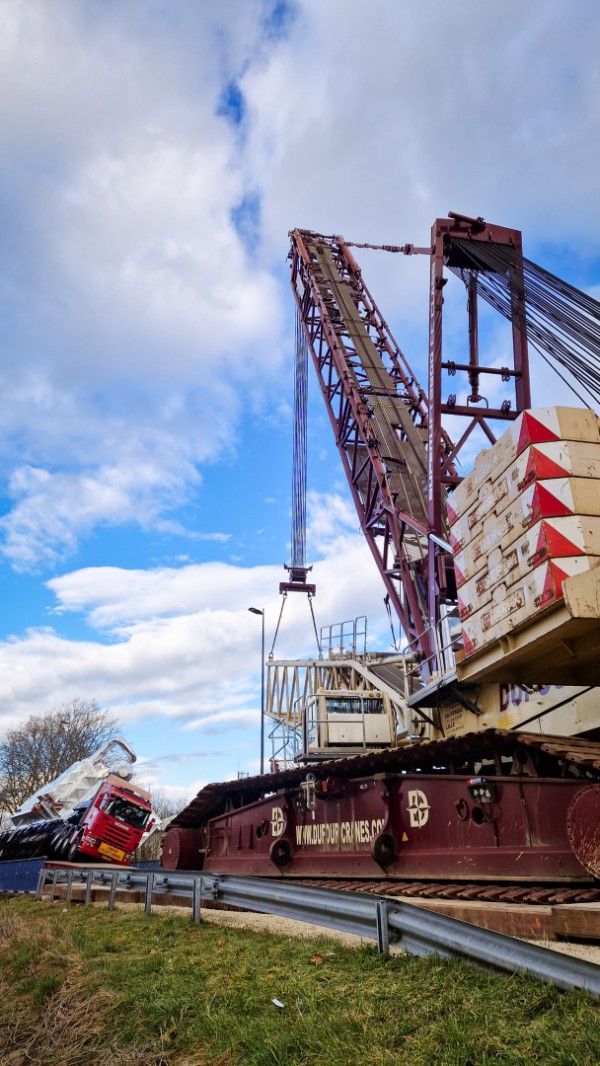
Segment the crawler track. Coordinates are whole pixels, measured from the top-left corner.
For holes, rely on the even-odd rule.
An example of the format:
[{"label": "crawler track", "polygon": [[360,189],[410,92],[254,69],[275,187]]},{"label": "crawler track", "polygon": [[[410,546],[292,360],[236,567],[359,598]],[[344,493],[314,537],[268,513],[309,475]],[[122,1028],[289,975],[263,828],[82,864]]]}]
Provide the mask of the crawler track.
[{"label": "crawler track", "polygon": [[221,812],[234,796],[236,806],[255,801],[261,795],[281,789],[299,787],[310,770],[323,777],[332,774],[349,779],[375,773],[405,773],[418,769],[422,771],[433,770],[438,773],[472,772],[477,761],[503,757],[520,757],[528,772],[548,776],[561,776],[569,771],[600,780],[600,743],[583,738],[563,737],[496,729],[489,730],[431,741],[419,741],[406,746],[335,759],[318,765],[304,765],[290,769],[239,780],[209,784],[171,821],[170,827],[195,827],[205,824],[208,819]]},{"label": "crawler track", "polygon": [[306,880],[301,882],[314,887],[343,891],[364,892],[386,896],[467,901],[471,902],[514,903],[538,905],[551,905],[600,902],[600,888],[533,885],[529,886],[455,883],[383,881]]}]

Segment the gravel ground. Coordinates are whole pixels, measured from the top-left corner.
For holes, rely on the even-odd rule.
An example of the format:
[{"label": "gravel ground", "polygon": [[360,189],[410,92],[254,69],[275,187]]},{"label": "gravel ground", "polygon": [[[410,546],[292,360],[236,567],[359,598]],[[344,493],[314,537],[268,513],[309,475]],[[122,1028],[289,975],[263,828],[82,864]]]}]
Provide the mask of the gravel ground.
[{"label": "gravel ground", "polygon": [[[373,941],[354,935],[333,930],[320,926],[272,915],[249,912],[225,911],[202,908],[202,920],[208,923],[235,928],[241,928],[301,939],[312,939],[325,936],[342,944],[347,947],[359,947],[373,943]],[[528,941],[533,944],[580,958],[600,965],[600,945],[580,942],[539,941]],[[190,916],[190,907],[169,906],[154,908],[157,913],[163,912]],[[127,909],[136,908],[142,905],[118,903],[118,909]],[[395,945],[391,945],[391,954],[402,954],[403,949]]]},{"label": "gravel ground", "polygon": [[[204,910],[202,916],[205,921],[220,925],[247,929],[302,939],[312,939],[325,936],[348,947],[358,947],[374,943],[371,940],[347,933],[341,932],[316,925],[272,915],[246,912],[229,912],[213,910]],[[392,951],[398,952],[402,950],[392,945]]]},{"label": "gravel ground", "polygon": [[595,943],[577,942],[537,940],[529,942],[545,948],[571,955],[584,960],[600,965],[600,945]]},{"label": "gravel ground", "polygon": [[[227,911],[214,909],[202,908],[202,922],[234,928],[242,928],[254,931],[302,939],[312,939],[323,937],[334,940],[348,947],[357,947],[374,943],[368,939],[316,925],[272,915],[250,912]],[[153,913],[168,913],[192,919],[190,907],[166,905],[153,907]],[[142,904],[118,903],[116,909],[138,909]],[[106,906],[102,902],[96,906]],[[394,952],[402,949],[394,948]]]}]

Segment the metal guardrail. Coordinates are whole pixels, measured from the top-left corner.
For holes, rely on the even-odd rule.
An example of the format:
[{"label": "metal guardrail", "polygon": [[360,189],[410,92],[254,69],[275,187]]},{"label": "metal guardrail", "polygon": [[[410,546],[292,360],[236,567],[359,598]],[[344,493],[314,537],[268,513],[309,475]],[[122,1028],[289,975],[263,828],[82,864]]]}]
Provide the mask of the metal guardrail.
[{"label": "metal guardrail", "polygon": [[421,956],[433,954],[464,959],[489,970],[512,974],[520,972],[554,984],[565,990],[583,989],[595,997],[600,997],[600,966],[490,930],[407,903],[364,893],[315,888],[291,881],[274,881],[240,877],[133,869],[64,867],[46,868],[40,872],[35,899],[41,900],[46,885],[50,884],[52,899],[59,884],[67,884],[67,900],[71,899],[73,885],[86,885],[85,903],[91,902],[92,887],[108,887],[108,907],[113,910],[118,889],[144,891],[146,913],[151,913],[153,898],[172,893],[192,899],[192,920],[200,921],[202,900],[217,900],[223,904],[308,922],[376,941],[380,952],[387,953],[392,942],[413,954]]}]

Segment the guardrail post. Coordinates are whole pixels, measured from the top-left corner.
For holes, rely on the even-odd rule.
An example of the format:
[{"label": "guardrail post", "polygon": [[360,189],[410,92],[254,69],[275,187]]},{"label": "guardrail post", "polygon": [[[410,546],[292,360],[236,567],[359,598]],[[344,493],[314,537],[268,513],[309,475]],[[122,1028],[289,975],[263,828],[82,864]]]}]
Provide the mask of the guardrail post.
[{"label": "guardrail post", "polygon": [[192,911],[192,920],[197,923],[201,921],[201,899],[203,883],[201,878],[196,877],[193,882]]},{"label": "guardrail post", "polygon": [[38,875],[38,880],[36,892],[36,901],[41,901],[43,895],[43,891],[47,878],[47,872],[43,866]]},{"label": "guardrail post", "polygon": [[113,871],[110,876],[110,885],[108,903],[108,908],[111,912],[114,908],[117,884],[118,873],[115,871]]},{"label": "guardrail post", "polygon": [[92,882],[94,874],[94,870],[88,869],[86,876],[85,904],[89,905],[91,902],[91,898]]},{"label": "guardrail post", "polygon": [[154,886],[154,882],[155,876],[153,872],[148,872],[146,879],[145,902],[145,911],[147,914],[151,914],[152,902],[152,897]]},{"label": "guardrail post", "polygon": [[67,873],[67,886],[66,901],[69,902],[71,901],[72,893],[72,888],[73,876],[74,872],[71,868]]},{"label": "guardrail post", "polygon": [[378,900],[376,903],[376,922],[378,951],[382,954],[389,954],[390,937],[389,933],[388,914],[388,906],[386,900]]},{"label": "guardrail post", "polygon": [[52,885],[50,895],[50,899],[52,902],[55,898],[55,894],[58,876],[59,871],[56,868],[52,873]]}]

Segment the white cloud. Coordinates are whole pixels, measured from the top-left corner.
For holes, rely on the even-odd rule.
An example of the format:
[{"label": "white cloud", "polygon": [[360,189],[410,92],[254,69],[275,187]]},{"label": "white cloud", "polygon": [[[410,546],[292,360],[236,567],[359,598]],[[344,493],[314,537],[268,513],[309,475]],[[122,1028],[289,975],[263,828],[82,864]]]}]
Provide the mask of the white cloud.
[{"label": "white cloud", "polygon": [[165,567],[152,570],[125,570],[114,567],[95,567],[73,572],[50,580],[47,584],[57,597],[61,609],[86,613],[89,623],[99,630],[119,629],[178,614],[205,611],[217,612],[225,607],[230,611],[242,611],[256,600],[262,602],[271,596],[279,578],[279,570],[274,567],[247,569],[214,562],[202,564],[192,564],[175,569]]},{"label": "white cloud", "polygon": [[[166,22],[144,4],[98,12],[70,0],[56,0],[51,9],[39,0],[3,1],[6,28],[1,51],[0,98],[11,105],[1,110],[0,141],[13,160],[8,172],[28,181],[21,195],[13,188],[13,211],[27,208],[28,217],[19,219],[36,240],[37,275],[22,278],[29,288],[33,280],[48,312],[61,318],[61,332],[71,329],[71,343],[54,352],[54,362],[66,372],[76,368],[80,382],[122,376],[124,349],[127,345],[127,373],[176,384],[204,378],[202,368],[228,353],[228,371],[247,375],[247,353],[260,341],[271,352],[278,327],[278,299],[272,276],[248,257],[230,216],[246,192],[236,130],[217,111],[232,52],[238,63],[247,62],[257,47],[263,3],[230,3],[222,13],[211,3],[195,9],[184,3],[179,14],[191,38],[173,34],[178,18]],[[98,352],[101,343],[102,359],[83,359],[80,344]],[[22,262],[30,272],[35,265],[28,256]]]},{"label": "white cloud", "polygon": [[[49,580],[47,586],[57,598],[57,610],[84,614],[89,625],[102,632],[128,637],[156,630],[164,636],[180,615],[195,620],[198,626],[207,625],[207,636],[199,645],[206,649],[206,640],[215,640],[224,628],[226,640],[230,617],[237,616],[237,624],[247,628],[246,608],[266,604],[272,631],[279,608],[277,589],[283,573],[276,566],[245,568],[223,563],[210,562],[146,570],[126,570],[115,567],[94,567],[71,572]],[[354,599],[361,609],[354,612],[377,614],[384,591],[370,553],[358,529],[358,521],[350,501],[336,494],[309,493],[307,550],[314,565],[311,577],[317,584],[316,612],[326,624],[352,616]],[[286,604],[281,636],[285,640],[288,626],[294,639],[303,644],[299,631],[308,618],[305,595],[290,594]]]},{"label": "white cloud", "polygon": [[0,426],[0,452],[9,471],[9,498],[15,500],[3,523],[6,557],[18,568],[52,564],[71,551],[98,525],[130,522],[132,513],[144,528],[163,529],[167,511],[184,501],[198,480],[197,463],[233,452],[240,413],[263,407],[265,391],[279,373],[282,353],[280,292],[275,278],[247,250],[232,218],[247,190],[239,148],[239,130],[217,111],[226,83],[258,51],[269,5],[262,2],[178,6],[177,12],[143,4],[94,6],[59,0],[50,8],[37,0],[4,0],[0,72],[0,147],[4,160],[0,188],[11,205],[6,221],[6,257],[0,261],[0,290],[11,325],[3,339],[9,371]]},{"label": "white cloud", "polygon": [[[240,568],[213,563],[147,571],[99,567],[68,573],[48,582],[61,611],[83,617],[104,639],[68,640],[50,627],[34,629],[0,644],[0,706],[11,711],[0,719],[3,729],[31,713],[32,708],[49,707],[81,694],[96,698],[102,706],[109,706],[125,726],[141,722],[170,721],[174,730],[170,752],[181,750],[178,729],[218,733],[258,723],[256,675],[259,668],[260,620],[249,617],[248,606],[259,605],[265,609],[267,653],[273,639],[282,600],[276,595],[281,572],[277,567]],[[350,518],[342,501],[322,496],[313,499],[312,508],[322,556],[315,564],[312,576],[317,584],[315,611],[320,626],[366,614],[380,626],[382,589],[370,553],[359,536],[345,532]],[[275,651],[277,658],[317,653],[307,597],[295,594],[288,596]],[[327,522],[320,520],[326,510]]]},{"label": "white cloud", "polygon": [[[336,0],[324,5],[306,0],[292,37],[272,51],[263,65],[250,65],[242,83],[250,101],[249,167],[266,192],[264,218],[269,240],[276,246],[291,224],[342,234],[354,239],[388,243],[424,243],[433,219],[451,209],[481,214],[508,225],[528,224],[529,240],[576,238],[590,241],[590,215],[597,211],[593,182],[600,116],[596,57],[600,35],[600,21],[592,0],[565,6],[557,0],[524,10],[518,0],[483,5],[475,0],[416,6],[378,0],[365,20],[363,5]],[[393,300],[409,315],[414,292],[410,280],[394,293]],[[261,164],[266,155],[272,163],[266,172]]]},{"label": "white cloud", "polygon": [[332,554],[332,542],[349,532],[356,533],[359,528],[359,521],[353,505],[348,496],[343,496],[333,493],[320,493],[310,490],[307,495],[308,534],[307,541],[309,551],[317,551],[321,553]]},{"label": "white cloud", "polygon": [[196,779],[188,785],[165,784],[161,782],[158,768],[151,763],[146,763],[139,759],[136,765],[134,779],[137,784],[158,796],[160,801],[164,800],[175,810],[181,810],[190,802],[205,785],[209,783],[206,779]]},{"label": "white cloud", "polygon": [[[268,0],[197,4],[82,5],[74,0],[4,0],[0,72],[0,145],[5,161],[0,188],[11,208],[4,227],[7,254],[0,266],[0,291],[17,326],[6,334],[7,399],[0,417],[0,448],[16,499],[4,523],[8,558],[20,567],[56,561],[99,524],[140,512],[143,525],[159,523],[195,483],[197,465],[233,449],[243,413],[272,406],[282,366],[284,314],[280,284],[289,226],[299,224],[377,242],[425,242],[433,218],[453,207],[526,227],[526,242],[566,238],[590,243],[596,202],[594,180],[600,116],[596,66],[600,21],[590,0],[565,7],[556,0],[524,13],[517,0],[483,6],[475,0],[412,8],[387,0],[375,2],[367,20],[359,2],[301,0],[278,38]],[[418,342],[415,361],[422,377],[427,311],[427,261],[398,259],[392,272],[379,256],[365,254],[368,281],[387,316],[400,323],[400,341]],[[111,454],[116,448],[127,466],[136,466],[136,441],[152,454],[153,473],[142,494]],[[250,252],[232,219],[246,197],[256,198],[257,243]],[[229,86],[237,83],[242,91],[240,125],[218,111]],[[63,517],[91,483],[98,485],[98,504],[76,508],[70,530]],[[48,491],[22,473],[22,465],[49,472]],[[123,507],[112,507],[116,479]]]},{"label": "white cloud", "polygon": [[110,343],[116,329],[129,335],[132,343],[128,356],[128,373],[148,375],[155,383],[168,381],[170,387],[201,380],[227,356],[228,375],[244,378],[249,374],[248,352],[258,344],[273,355],[264,369],[274,366],[280,297],[272,277],[249,259],[229,216],[242,197],[234,138],[221,119],[213,118],[214,129],[196,146],[194,139],[179,141],[175,132],[145,133],[122,153],[93,159],[74,176],[56,216],[57,255],[63,277],[77,298],[77,319],[97,322],[110,361],[103,360],[104,371],[120,372],[121,346]]},{"label": "white cloud", "polygon": [[17,502],[8,516],[0,520],[0,526],[6,533],[2,551],[17,570],[32,568],[42,562],[51,564],[58,558],[59,550],[75,550],[79,536],[91,531],[97,525],[114,525],[135,522],[142,528],[175,528],[175,524],[161,521],[162,512],[185,497],[187,476],[187,485],[198,479],[195,470],[182,468],[169,471],[149,462],[116,466],[104,466],[90,473],[75,474],[55,473],[29,466],[16,468],[10,479],[8,492]]}]

